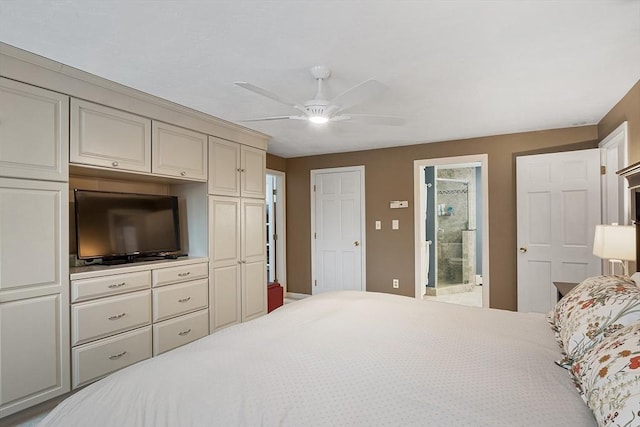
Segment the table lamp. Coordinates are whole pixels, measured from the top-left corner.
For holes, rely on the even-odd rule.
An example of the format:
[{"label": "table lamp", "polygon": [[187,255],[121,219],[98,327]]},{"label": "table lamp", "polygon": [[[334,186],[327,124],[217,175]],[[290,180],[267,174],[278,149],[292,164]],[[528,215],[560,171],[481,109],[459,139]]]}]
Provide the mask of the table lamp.
[{"label": "table lamp", "polygon": [[634,226],[623,226],[615,224],[611,225],[596,225],[593,249],[593,254],[601,258],[609,260],[611,267],[610,274],[615,273],[615,264],[619,262],[622,266],[624,276],[627,276],[626,261],[632,260],[636,260],[636,235]]}]

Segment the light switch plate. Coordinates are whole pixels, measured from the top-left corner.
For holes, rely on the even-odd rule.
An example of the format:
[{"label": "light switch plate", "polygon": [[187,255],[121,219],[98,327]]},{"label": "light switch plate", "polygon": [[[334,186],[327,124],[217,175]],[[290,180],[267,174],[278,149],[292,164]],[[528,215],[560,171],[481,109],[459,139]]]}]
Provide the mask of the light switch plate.
[{"label": "light switch plate", "polygon": [[392,229],[394,230],[398,230],[399,228],[399,220],[395,219],[393,220],[392,221]]},{"label": "light switch plate", "polygon": [[380,220],[376,220],[375,223],[375,229],[377,230],[381,230],[381,222]]}]

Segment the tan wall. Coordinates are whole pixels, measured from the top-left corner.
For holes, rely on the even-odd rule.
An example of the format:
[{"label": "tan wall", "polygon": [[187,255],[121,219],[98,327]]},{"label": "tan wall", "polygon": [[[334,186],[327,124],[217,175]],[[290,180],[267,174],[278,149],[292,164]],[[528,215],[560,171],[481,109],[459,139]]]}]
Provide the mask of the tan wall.
[{"label": "tan wall", "polygon": [[276,170],[282,172],[286,172],[286,163],[287,159],[267,153],[266,161],[266,165],[267,169]]},{"label": "tan wall", "polygon": [[[592,148],[597,146],[597,129],[595,125],[582,127],[524,133],[356,152],[334,154],[286,159],[287,187],[287,278],[288,292],[311,293],[310,188],[310,170],[315,169],[361,165],[365,165],[366,205],[366,260],[367,290],[414,296],[413,160],[487,153],[489,161],[489,218],[491,307],[516,310],[516,225],[515,156],[524,154]],[[389,209],[389,200],[410,200],[410,209]],[[390,231],[391,218],[400,220],[400,231]],[[375,231],[374,220],[383,220],[383,230]],[[392,278],[400,279],[400,289],[393,289],[391,285]]]},{"label": "tan wall", "polygon": [[598,124],[598,136],[599,140],[603,139],[612,131],[625,121],[628,122],[629,163],[631,164],[640,161],[640,81],[638,81],[631,89],[612,109]]}]

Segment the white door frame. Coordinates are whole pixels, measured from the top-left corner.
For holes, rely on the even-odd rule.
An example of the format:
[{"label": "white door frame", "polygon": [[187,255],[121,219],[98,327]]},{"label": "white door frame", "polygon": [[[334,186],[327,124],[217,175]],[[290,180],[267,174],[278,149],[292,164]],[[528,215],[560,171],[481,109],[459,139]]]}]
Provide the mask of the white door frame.
[{"label": "white door frame", "polygon": [[284,295],[287,295],[286,262],[286,174],[283,172],[275,170],[267,169],[266,174],[272,175],[276,176],[276,186],[278,190],[278,196],[275,215],[276,223],[276,233],[278,237],[276,256],[276,269],[278,272],[278,279],[280,284],[283,288]]},{"label": "white door frame", "polygon": [[414,227],[415,233],[414,237],[415,269],[415,298],[422,299],[424,292],[422,288],[422,278],[426,269],[426,261],[422,256],[422,247],[425,234],[425,224],[422,218],[424,194],[424,185],[425,177],[424,168],[430,166],[440,166],[452,164],[480,163],[482,181],[481,186],[482,192],[482,295],[483,307],[490,307],[490,286],[489,263],[489,210],[488,163],[488,154],[482,154],[440,158],[414,160]]},{"label": "white door frame", "polygon": [[[607,158],[607,151],[613,148],[621,150],[623,156],[619,156],[617,164],[617,170],[610,170],[607,168],[606,173],[602,175],[601,192],[602,190],[602,222],[603,224],[616,222],[620,224],[630,224],[630,193],[627,189],[623,177],[617,175],[616,171],[628,166],[628,129],[627,120],[616,128],[605,138],[597,145],[601,151],[601,165],[606,167],[609,162]],[[606,207],[608,206],[609,196],[607,193],[608,186],[606,184],[610,181],[617,183],[619,201],[618,206],[618,218],[608,218],[608,213]],[[608,263],[603,264],[608,266]]]},{"label": "white door frame", "polygon": [[315,200],[314,187],[316,183],[316,178],[318,174],[325,173],[350,172],[359,172],[361,177],[360,193],[361,211],[360,227],[361,229],[361,283],[362,291],[366,291],[366,227],[365,188],[365,165],[345,167],[319,169],[310,170],[310,189],[311,211],[311,230],[310,234],[311,240],[311,282],[310,284],[312,296],[314,293],[314,282],[316,275],[316,255],[314,234],[316,221],[315,210]]}]

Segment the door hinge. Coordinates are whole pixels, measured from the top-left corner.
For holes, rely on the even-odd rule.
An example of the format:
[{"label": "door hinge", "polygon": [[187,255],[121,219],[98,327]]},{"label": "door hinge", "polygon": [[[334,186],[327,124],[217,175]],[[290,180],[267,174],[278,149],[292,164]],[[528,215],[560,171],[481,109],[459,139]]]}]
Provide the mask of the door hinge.
[{"label": "door hinge", "polygon": [[277,189],[273,189],[272,192],[272,193],[274,196],[277,195]]},{"label": "door hinge", "polygon": [[273,240],[276,241],[278,240],[278,235],[276,234],[273,235]]},{"label": "door hinge", "polygon": [[600,167],[600,171],[601,175],[606,175],[606,167],[605,165],[601,165]]},{"label": "door hinge", "polygon": [[314,239],[317,239],[317,234],[318,233],[314,232]]},{"label": "door hinge", "polygon": [[316,192],[316,185],[313,185],[313,191]]},{"label": "door hinge", "polygon": [[314,286],[318,287],[317,286],[317,280],[314,280]]}]

